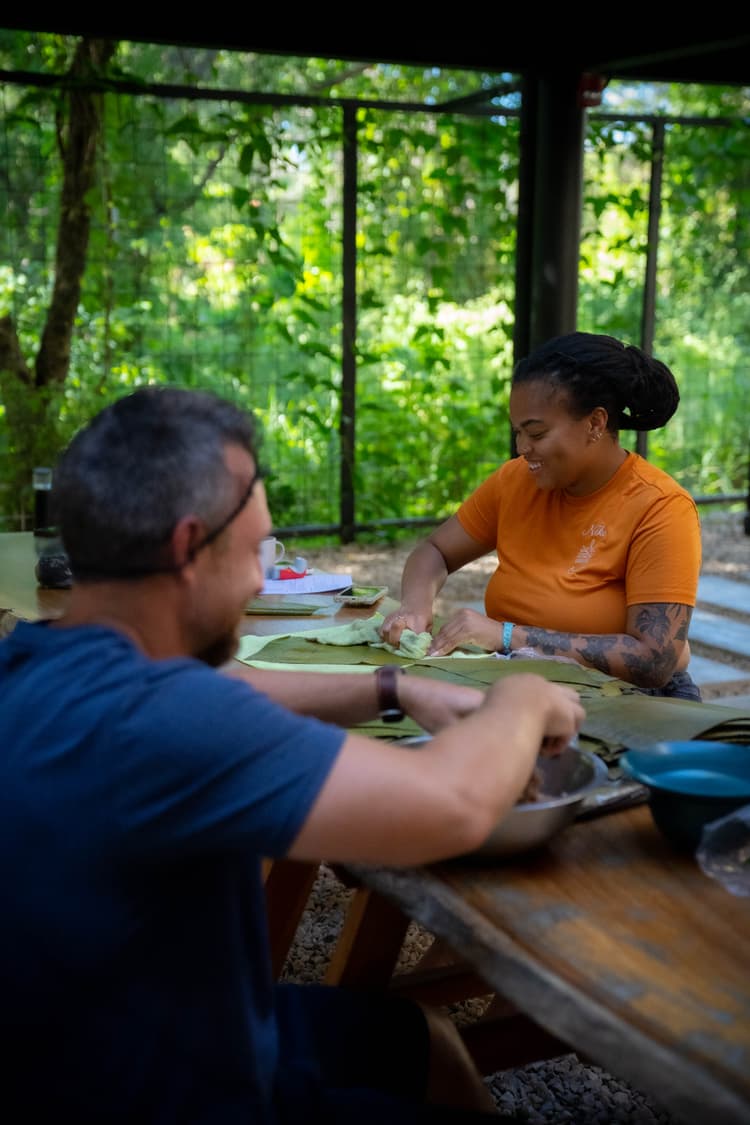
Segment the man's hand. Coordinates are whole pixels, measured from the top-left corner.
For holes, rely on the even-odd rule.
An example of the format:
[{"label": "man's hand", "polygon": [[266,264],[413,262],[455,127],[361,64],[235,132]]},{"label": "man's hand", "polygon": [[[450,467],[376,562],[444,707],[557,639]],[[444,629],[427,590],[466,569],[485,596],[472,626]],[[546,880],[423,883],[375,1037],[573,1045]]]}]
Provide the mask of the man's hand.
[{"label": "man's hand", "polygon": [[485,694],[482,690],[468,686],[453,684],[428,677],[407,674],[398,678],[398,688],[399,700],[404,711],[422,727],[429,732],[433,733],[476,711],[485,701]]},{"label": "man's hand", "polygon": [[370,739],[353,733],[348,736],[316,803],[288,854],[291,858],[308,859],[325,855],[329,862],[356,862],[404,865],[429,862],[476,850],[524,791],[540,753],[557,754],[577,735],[585,715],[576,690],[530,673],[511,673],[481,692],[409,673],[399,678],[398,688],[403,708],[434,734],[420,751],[413,754],[397,743]]},{"label": "man's hand", "polygon": [[577,736],[585,716],[585,711],[577,691],[571,686],[549,681],[533,673],[515,673],[497,681],[488,688],[485,707],[489,712],[494,711],[497,718],[504,719],[507,729],[507,740],[527,729],[530,724],[542,723],[541,739],[537,745],[538,752],[551,756],[558,754]]}]

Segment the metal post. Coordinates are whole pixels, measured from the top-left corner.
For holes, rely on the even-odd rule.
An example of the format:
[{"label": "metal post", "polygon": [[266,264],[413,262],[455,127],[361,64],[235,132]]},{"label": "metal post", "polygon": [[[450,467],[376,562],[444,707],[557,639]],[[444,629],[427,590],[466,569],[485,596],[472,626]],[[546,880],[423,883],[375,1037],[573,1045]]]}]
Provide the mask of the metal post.
[{"label": "metal post", "polygon": [[[515,308],[513,338],[513,365],[530,352],[531,315],[534,191],[536,179],[536,161],[538,126],[538,81],[534,76],[526,75],[522,77],[519,146],[518,198],[516,224],[515,283]],[[508,427],[509,457],[515,457],[517,452],[511,426]]]},{"label": "metal post", "polygon": [[538,85],[537,127],[535,138],[533,246],[532,251],[532,297],[530,315],[529,346],[533,349],[552,337],[572,331],[576,329],[583,183],[583,160],[585,113],[579,99],[579,74],[574,69],[539,78]]},{"label": "metal post", "polygon": [[343,112],[343,174],[342,327],[342,367],[341,412],[339,427],[340,443],[340,538],[342,543],[352,542],[355,534],[355,505],[354,484],[356,401],[356,215],[357,193],[357,155],[358,149],[356,109],[348,105]]},{"label": "metal post", "polygon": [[[663,172],[665,128],[663,122],[657,121],[653,126],[646,261],[642,308],[641,333],[641,348],[648,356],[653,354],[658,249],[661,209],[661,191]],[[648,452],[648,439],[646,431],[639,431],[636,435],[636,451],[645,458]]]}]

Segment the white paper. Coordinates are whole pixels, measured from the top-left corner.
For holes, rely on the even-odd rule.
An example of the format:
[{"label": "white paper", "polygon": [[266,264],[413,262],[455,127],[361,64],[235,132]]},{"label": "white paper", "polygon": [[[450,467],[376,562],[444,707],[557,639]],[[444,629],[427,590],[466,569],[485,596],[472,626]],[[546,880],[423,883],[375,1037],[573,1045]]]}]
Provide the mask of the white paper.
[{"label": "white paper", "polygon": [[352,575],[317,572],[298,579],[266,579],[261,594],[287,594],[291,595],[310,594],[339,591],[352,585]]}]

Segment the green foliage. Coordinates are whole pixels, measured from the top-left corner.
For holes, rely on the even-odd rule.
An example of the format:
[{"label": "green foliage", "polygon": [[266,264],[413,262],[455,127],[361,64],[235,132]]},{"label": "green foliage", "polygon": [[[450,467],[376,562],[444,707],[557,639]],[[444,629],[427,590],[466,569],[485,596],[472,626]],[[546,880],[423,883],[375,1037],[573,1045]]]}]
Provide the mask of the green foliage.
[{"label": "green foliage", "polygon": [[[0,375],[0,478],[9,512],[29,503],[27,483],[18,477],[17,464],[45,463],[99,407],[145,382],[176,382],[213,389],[254,410],[263,432],[267,488],[276,525],[339,523],[342,342],[343,120],[337,106],[259,105],[236,97],[184,99],[108,92],[87,269],[74,335],[69,377],[61,393],[24,412],[24,387]],[[519,134],[514,112],[475,116],[361,108],[357,112],[355,514],[360,522],[446,515],[509,452],[508,389],[511,372]],[[649,454],[697,494],[742,490],[747,479],[750,332],[748,226],[750,167],[743,93],[613,85],[607,93],[621,119],[590,117],[587,126],[578,326],[639,342],[647,255],[653,119],[635,120],[633,112],[694,114],[707,120],[667,124],[657,275],[655,352],[674,368],[681,388],[682,405],[671,425],[649,437]],[[33,368],[52,287],[61,175],[58,139],[60,96],[53,88],[5,84],[2,90],[5,167],[0,193],[6,221],[0,232],[0,315],[12,316],[27,363]],[[123,43],[111,71],[137,81],[182,83],[216,88],[434,101],[471,92],[480,76],[391,66],[349,66],[333,60],[284,59]],[[72,39],[0,31],[0,59],[5,67],[63,72],[72,54]]]},{"label": "green foliage", "polygon": [[[667,428],[649,437],[649,456],[696,495],[720,495],[746,489],[750,440],[750,379],[748,375],[748,344],[750,288],[750,235],[743,219],[750,201],[750,154],[745,123],[713,125],[675,123],[666,127],[660,241],[651,251],[657,254],[656,333],[653,351],[673,369],[681,391],[681,407]],[[590,130],[587,158],[588,169],[579,308],[580,327],[590,330],[602,330],[639,343],[647,247],[651,128],[645,124],[624,131],[618,123],[607,122]]]}]

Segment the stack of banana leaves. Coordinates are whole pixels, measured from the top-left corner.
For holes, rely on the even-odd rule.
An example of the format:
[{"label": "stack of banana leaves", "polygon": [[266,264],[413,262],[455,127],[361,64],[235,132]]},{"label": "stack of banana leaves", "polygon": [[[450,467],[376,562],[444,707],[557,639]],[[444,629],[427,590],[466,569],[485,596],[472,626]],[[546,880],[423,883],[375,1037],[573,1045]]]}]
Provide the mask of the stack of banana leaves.
[{"label": "stack of banana leaves", "polygon": [[[527,670],[554,681],[570,684],[579,692],[587,713],[580,735],[580,745],[596,753],[612,768],[623,750],[641,748],[659,741],[702,739],[750,746],[750,710],[735,709],[727,705],[648,696],[621,680],[567,661],[532,658],[501,658],[469,648],[445,657],[426,657],[430,635],[405,632],[397,650],[381,641],[378,630],[384,614],[378,613],[348,624],[267,637],[244,636],[237,659],[261,667],[298,668],[302,665],[321,672],[345,670],[367,672],[379,664],[393,663],[406,667],[411,675],[422,675],[485,688],[499,678]],[[376,721],[356,726],[356,730],[375,737],[410,738],[424,732],[408,717],[398,724],[398,735],[392,725]]]}]

